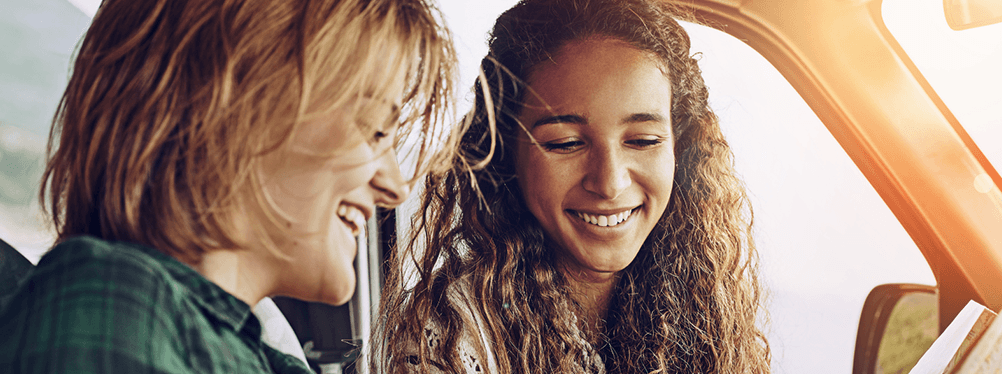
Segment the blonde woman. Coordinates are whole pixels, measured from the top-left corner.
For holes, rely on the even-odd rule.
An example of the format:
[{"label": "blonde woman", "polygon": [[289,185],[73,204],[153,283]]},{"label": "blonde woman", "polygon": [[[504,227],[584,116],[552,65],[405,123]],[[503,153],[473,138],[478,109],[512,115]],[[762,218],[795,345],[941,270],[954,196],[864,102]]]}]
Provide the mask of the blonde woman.
[{"label": "blonde woman", "polygon": [[[652,0],[524,0],[498,18],[482,68],[486,76],[478,90],[478,111],[461,142],[463,154],[452,171],[430,175],[423,198],[424,216],[417,221],[418,236],[393,262],[398,271],[384,288],[383,319],[371,365],[376,372],[523,373],[768,373],[770,351],[757,321],[762,311],[748,200],[732,166],[732,154],[707,103],[707,93],[685,31],[673,18],[678,14],[667,4]],[[489,160],[483,169],[470,173],[463,165]],[[497,114],[494,134],[489,108]],[[417,266],[413,277],[401,268]]]},{"label": "blonde woman", "polygon": [[[436,23],[437,16],[424,0],[104,0],[81,45],[54,124],[43,189],[59,238],[0,314],[0,373],[309,373],[304,363],[262,344],[260,325],[250,308],[266,296],[281,295],[333,304],[345,303],[354,291],[355,235],[378,206],[396,206],[409,194],[408,179],[399,172],[394,150],[398,137],[410,134],[422,145],[422,134],[444,132],[439,126],[452,83],[454,58],[448,33]],[[442,158],[418,146],[418,170],[426,170]]]}]

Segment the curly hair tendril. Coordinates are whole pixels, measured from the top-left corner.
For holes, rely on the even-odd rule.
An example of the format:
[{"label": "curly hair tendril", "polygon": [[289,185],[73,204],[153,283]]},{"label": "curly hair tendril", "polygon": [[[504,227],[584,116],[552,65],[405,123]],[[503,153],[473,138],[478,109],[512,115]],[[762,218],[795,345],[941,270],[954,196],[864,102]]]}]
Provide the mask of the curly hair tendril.
[{"label": "curly hair tendril", "polygon": [[[655,57],[670,82],[672,128],[676,166],[669,205],[631,264],[621,271],[604,326],[590,333],[586,340],[594,342],[608,373],[768,373],[771,351],[757,320],[764,314],[757,270],[757,255],[751,236],[752,212],[745,190],[733,167],[733,155],[708,104],[708,93],[685,31],[675,19],[690,18],[667,3],[645,0],[524,0],[498,18],[490,38],[490,54],[481,61],[482,74],[475,87],[476,107],[467,117],[469,127],[460,142],[453,169],[430,175],[425,182],[421,213],[412,219],[413,237],[393,258],[380,310],[380,329],[376,331],[370,367],[373,372],[406,372],[404,364],[416,364],[425,371],[434,366],[446,372],[463,372],[456,346],[460,330],[468,328],[448,294],[450,288],[467,283],[473,310],[483,316],[482,330],[488,346],[475,347],[481,358],[492,352],[499,373],[557,373],[588,372],[577,318],[583,310],[571,297],[567,279],[558,270],[546,235],[527,207],[515,179],[515,139],[523,129],[517,119],[528,91],[526,81],[535,65],[554,56],[569,42],[597,37],[619,39]],[[426,328],[429,320],[440,321],[443,338],[439,344],[429,344]],[[408,347],[416,341],[416,355],[408,355]],[[403,269],[403,264],[414,264],[413,271]]]}]

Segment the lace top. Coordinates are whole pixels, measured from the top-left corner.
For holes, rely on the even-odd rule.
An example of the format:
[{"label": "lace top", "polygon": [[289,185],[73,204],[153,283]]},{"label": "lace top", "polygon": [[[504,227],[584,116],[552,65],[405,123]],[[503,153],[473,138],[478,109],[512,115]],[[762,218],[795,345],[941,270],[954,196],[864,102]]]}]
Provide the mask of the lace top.
[{"label": "lace top", "polygon": [[[496,373],[498,365],[493,352],[489,349],[490,345],[488,337],[484,330],[483,316],[476,312],[469,297],[468,286],[465,282],[458,282],[450,288],[448,296],[462,318],[464,328],[457,342],[457,348],[464,372],[468,374],[485,373]],[[591,374],[605,374],[604,364],[600,356],[591,344],[586,341],[583,333],[578,333],[577,340],[586,350],[583,354],[585,362],[580,363],[580,372]],[[433,320],[426,325],[424,332],[431,352],[436,352],[443,339],[439,321]],[[430,374],[446,373],[442,366],[435,364],[442,361],[438,358],[433,353]],[[422,372],[416,360],[409,364],[409,372]],[[478,348],[484,352],[485,357],[480,357]],[[418,352],[417,347],[413,347],[412,352]]]}]

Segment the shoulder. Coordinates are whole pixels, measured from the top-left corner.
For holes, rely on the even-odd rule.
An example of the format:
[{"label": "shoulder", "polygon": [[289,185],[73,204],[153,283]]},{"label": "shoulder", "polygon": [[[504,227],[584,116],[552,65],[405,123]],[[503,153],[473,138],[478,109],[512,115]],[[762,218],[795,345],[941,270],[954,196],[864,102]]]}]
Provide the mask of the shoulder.
[{"label": "shoulder", "polygon": [[[451,307],[455,311],[460,322],[459,328],[451,331],[446,331],[441,320],[436,317],[426,321],[423,331],[424,338],[421,343],[427,345],[427,351],[430,352],[433,372],[440,372],[436,369],[450,371],[445,369],[443,355],[452,353],[443,351],[442,345],[446,339],[447,335],[457,335],[455,351],[459,358],[462,372],[470,374],[497,371],[493,350],[486,332],[486,326],[484,320],[472,296],[469,282],[465,280],[459,280],[452,283],[448,288],[446,294]],[[416,345],[412,345],[409,351],[415,355],[420,351]],[[417,369],[417,365],[413,365],[414,373]],[[419,360],[408,360],[415,363]]]},{"label": "shoulder", "polygon": [[134,243],[110,241],[88,236],[81,236],[68,239],[56,245],[41,258],[36,267],[36,273],[43,272],[47,269],[58,269],[68,271],[68,275],[82,275],[101,267],[141,267],[149,269],[145,273],[154,272],[163,268],[162,263],[164,259],[159,257],[169,257],[156,250]]},{"label": "shoulder", "polygon": [[19,370],[57,372],[77,370],[81,372],[107,372],[114,368],[129,371],[148,371],[152,365],[153,347],[159,348],[158,356],[177,347],[179,324],[184,320],[176,318],[182,306],[181,298],[164,263],[168,259],[154,250],[133,244],[109,242],[89,237],[81,237],[64,241],[46,254],[0,314],[0,345],[15,347],[0,354],[0,368],[19,362]]},{"label": "shoulder", "polygon": [[[137,268],[136,271],[141,271],[146,275],[159,271],[163,271],[163,262],[167,256],[154,249],[132,243],[108,241],[88,236],[81,236],[69,239],[55,246],[44,256],[40,260],[36,268],[36,272],[43,269],[58,268],[70,271],[70,274],[88,274],[100,267],[125,268]],[[82,265],[69,269],[66,265]]]},{"label": "shoulder", "polygon": [[113,300],[115,304],[108,311],[119,311],[132,310],[136,307],[147,309],[152,307],[163,308],[168,306],[154,304],[163,301],[155,299],[172,288],[173,279],[164,262],[173,260],[155,250],[135,244],[120,242],[111,242],[91,237],[78,237],[66,241],[56,246],[42,258],[19,292],[30,299],[39,299],[50,306],[59,306],[61,302],[74,302],[87,303],[89,299]]},{"label": "shoulder", "polygon": [[120,242],[111,242],[91,237],[78,237],[66,241],[57,245],[43,257],[27,279],[20,293],[35,297],[42,297],[49,301],[68,300],[91,297],[112,298],[125,298],[124,302],[140,302],[149,301],[152,292],[170,285],[172,278],[166,266],[166,261],[173,261],[170,257],[155,250],[136,244]]}]

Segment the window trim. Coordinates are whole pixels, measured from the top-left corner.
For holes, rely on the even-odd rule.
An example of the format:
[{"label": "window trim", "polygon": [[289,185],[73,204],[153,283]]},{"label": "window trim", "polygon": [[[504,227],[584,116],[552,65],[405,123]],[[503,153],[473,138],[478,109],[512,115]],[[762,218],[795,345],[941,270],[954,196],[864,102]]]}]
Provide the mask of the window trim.
[{"label": "window trim", "polygon": [[[958,121],[935,93],[882,23],[880,0],[828,0],[806,1],[758,0],[665,0],[690,11],[696,21],[727,33],[741,40],[763,55],[791,84],[815,112],[888,206],[925,256],[941,288],[940,325],[944,328],[971,298],[997,311],[1002,307],[1002,255],[1002,179]],[[993,184],[987,192],[978,192],[974,182],[988,176]]]}]

